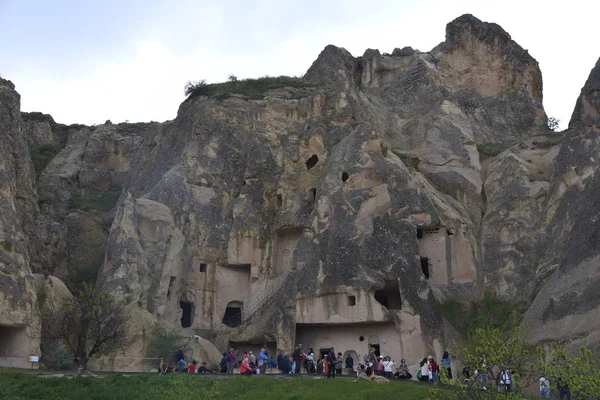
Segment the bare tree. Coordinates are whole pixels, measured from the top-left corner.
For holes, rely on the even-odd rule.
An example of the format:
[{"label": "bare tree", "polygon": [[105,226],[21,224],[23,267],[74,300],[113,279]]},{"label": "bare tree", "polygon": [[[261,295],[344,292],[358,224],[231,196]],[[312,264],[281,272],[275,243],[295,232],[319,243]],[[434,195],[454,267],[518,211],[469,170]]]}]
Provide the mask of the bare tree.
[{"label": "bare tree", "polygon": [[63,345],[72,353],[79,369],[86,370],[88,361],[94,356],[109,354],[115,351],[124,349],[130,342],[127,326],[128,317],[124,304],[118,301],[109,293],[95,289],[85,282],[78,296],[66,302],[56,310],[47,308],[43,314],[43,335],[50,340]]}]

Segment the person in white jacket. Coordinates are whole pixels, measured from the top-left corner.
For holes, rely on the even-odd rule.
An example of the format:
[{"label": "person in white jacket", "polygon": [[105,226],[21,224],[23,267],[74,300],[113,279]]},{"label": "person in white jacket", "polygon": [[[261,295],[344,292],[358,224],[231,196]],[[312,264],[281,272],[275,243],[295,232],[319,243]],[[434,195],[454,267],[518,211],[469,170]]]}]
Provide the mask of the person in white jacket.
[{"label": "person in white jacket", "polygon": [[393,379],[393,368],[395,363],[391,360],[389,356],[386,356],[382,362],[382,364],[384,368],[384,376],[389,379]]}]

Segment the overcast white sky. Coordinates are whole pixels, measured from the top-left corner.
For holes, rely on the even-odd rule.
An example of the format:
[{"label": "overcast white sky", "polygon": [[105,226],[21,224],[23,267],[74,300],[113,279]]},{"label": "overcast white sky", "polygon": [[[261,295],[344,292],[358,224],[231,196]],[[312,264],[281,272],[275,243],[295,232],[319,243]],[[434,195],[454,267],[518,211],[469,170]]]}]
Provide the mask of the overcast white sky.
[{"label": "overcast white sky", "polygon": [[57,122],[94,124],[106,121],[162,121],[174,118],[183,98],[183,87],[186,81],[204,79],[213,82],[224,81],[230,73],[242,78],[270,75],[302,75],[326,45],[331,44],[346,48],[355,56],[360,56],[368,48],[377,48],[383,53],[406,45],[426,52],[444,40],[446,23],[465,13],[470,13],[482,20],[499,24],[540,63],[544,81],[544,105],[548,115],[560,118],[562,127],[566,127],[579,92],[600,54],[598,27],[600,1],[590,0],[553,1],[513,0],[496,1],[446,0],[409,1],[363,0],[308,0],[291,2],[283,0],[170,0],[107,0],[103,1],[55,0],[0,0],[0,75],[14,82],[22,97],[22,110],[50,113]]}]

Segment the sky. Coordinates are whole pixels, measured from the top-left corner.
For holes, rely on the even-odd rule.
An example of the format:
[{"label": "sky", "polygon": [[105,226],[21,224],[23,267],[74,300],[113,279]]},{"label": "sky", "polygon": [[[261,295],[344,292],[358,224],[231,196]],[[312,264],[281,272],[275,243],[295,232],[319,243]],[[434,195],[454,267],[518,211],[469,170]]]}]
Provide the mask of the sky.
[{"label": "sky", "polygon": [[368,47],[389,53],[395,48],[408,46],[427,52],[445,39],[445,24],[467,12],[484,21],[498,23],[539,62],[544,82],[544,106],[548,115],[560,118],[562,128],[566,128],[579,92],[600,55],[597,26],[600,2],[592,0],[551,1],[521,0],[517,1],[425,0],[318,0],[291,1],[281,0],[169,0],[103,0],[0,0],[0,76],[12,80],[22,97],[22,111],[39,111],[50,114],[60,123],[100,124],[109,119],[113,122],[163,121],[175,118],[179,105],[184,99],[183,89],[186,82],[205,79],[210,83],[224,81],[231,73],[242,79],[269,75],[303,75],[327,44],[344,47],[355,56],[361,56]]}]

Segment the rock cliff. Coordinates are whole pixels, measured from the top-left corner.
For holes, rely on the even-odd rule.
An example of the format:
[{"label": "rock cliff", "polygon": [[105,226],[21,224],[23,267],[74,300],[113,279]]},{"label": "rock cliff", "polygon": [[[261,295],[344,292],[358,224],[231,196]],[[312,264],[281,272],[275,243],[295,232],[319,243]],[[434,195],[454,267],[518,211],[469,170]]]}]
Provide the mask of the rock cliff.
[{"label": "rock cliff", "polygon": [[[526,320],[534,326],[532,341],[581,337],[589,343],[599,329],[588,316],[600,309],[588,294],[597,265],[595,197],[600,106],[598,64],[583,89],[566,133],[548,134],[542,102],[542,78],[537,62],[499,26],[465,15],[447,24],[445,41],[427,53],[406,47],[387,55],[370,49],[357,59],[341,47],[327,46],[304,76],[302,87],[281,87],[250,97],[233,90],[226,96],[189,96],[172,122],[143,124],[61,125],[39,113],[19,113],[18,95],[8,81],[0,83],[1,227],[0,297],[4,295],[0,325],[37,330],[32,272],[52,273],[72,286],[87,279],[125,299],[134,315],[136,343],[128,354],[141,356],[152,324],[158,323],[210,338],[221,351],[230,343],[248,348],[265,343],[288,350],[297,342],[359,355],[376,345],[382,353],[416,362],[426,354],[442,352],[442,345],[456,335],[437,310],[440,301],[470,302],[490,293],[505,300],[532,303]],[[35,175],[28,146],[55,144],[60,151]],[[199,354],[214,354],[202,345]]]}]

